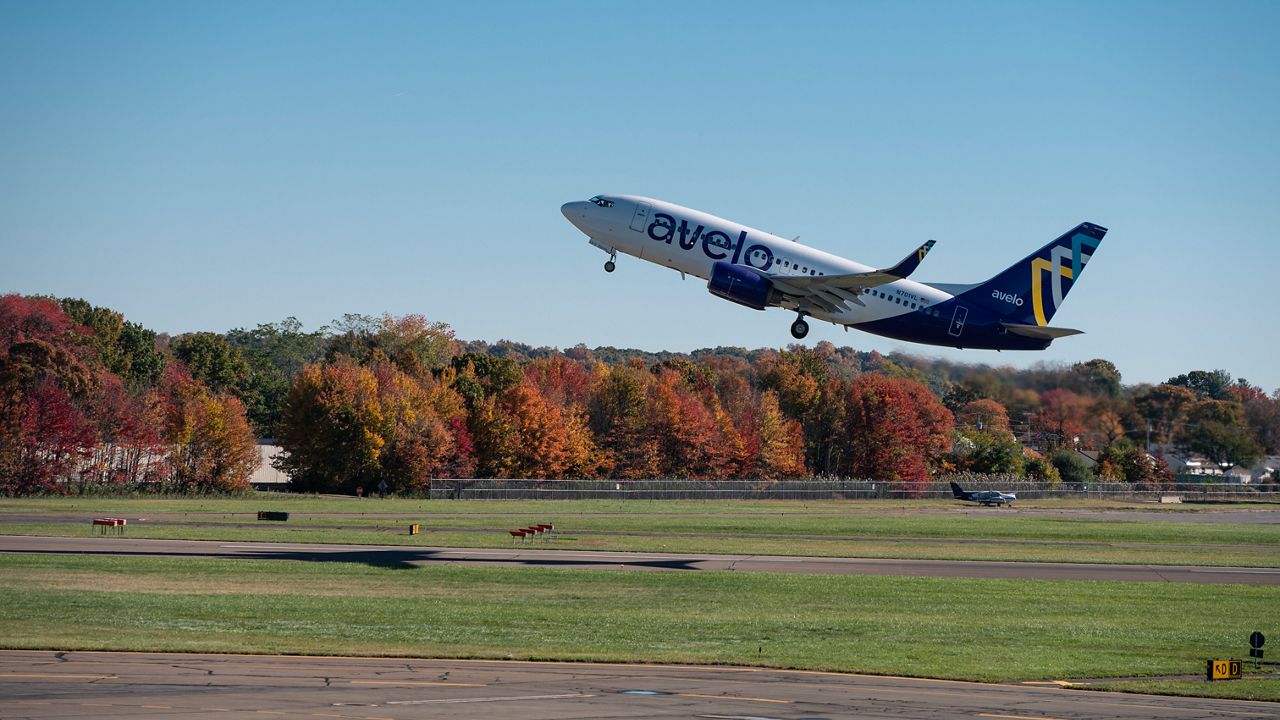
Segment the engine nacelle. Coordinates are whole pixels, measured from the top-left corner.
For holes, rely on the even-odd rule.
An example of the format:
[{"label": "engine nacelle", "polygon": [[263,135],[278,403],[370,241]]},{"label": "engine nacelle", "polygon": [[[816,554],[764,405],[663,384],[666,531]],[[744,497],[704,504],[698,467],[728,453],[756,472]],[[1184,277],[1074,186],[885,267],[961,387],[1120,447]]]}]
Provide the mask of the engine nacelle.
[{"label": "engine nacelle", "polygon": [[713,263],[711,276],[708,285],[709,293],[727,300],[758,310],[763,310],[777,299],[777,293],[771,280],[760,276],[748,268],[722,261]]}]

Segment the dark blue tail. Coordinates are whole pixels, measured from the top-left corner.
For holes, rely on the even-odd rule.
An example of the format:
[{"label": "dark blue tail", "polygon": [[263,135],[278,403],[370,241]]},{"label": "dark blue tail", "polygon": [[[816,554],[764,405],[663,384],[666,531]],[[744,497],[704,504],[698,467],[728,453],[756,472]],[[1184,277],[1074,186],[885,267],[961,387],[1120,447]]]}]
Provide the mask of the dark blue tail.
[{"label": "dark blue tail", "polygon": [[961,294],[965,300],[1003,316],[1009,323],[1046,326],[1082,273],[1085,266],[1107,232],[1106,228],[1087,222],[1079,225],[994,277]]}]

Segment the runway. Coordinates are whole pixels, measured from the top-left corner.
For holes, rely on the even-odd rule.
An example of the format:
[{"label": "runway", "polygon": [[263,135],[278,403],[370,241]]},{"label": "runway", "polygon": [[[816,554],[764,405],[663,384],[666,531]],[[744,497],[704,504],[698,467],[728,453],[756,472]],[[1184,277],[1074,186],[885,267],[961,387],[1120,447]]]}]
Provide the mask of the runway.
[{"label": "runway", "polygon": [[674,554],[574,551],[520,547],[508,549],[475,549],[430,547],[269,543],[136,539],[116,537],[62,537],[0,536],[0,552],[14,553],[213,558],[329,562],[351,562],[388,567],[410,567],[442,564],[599,569],[766,572],[1062,580],[1089,580],[1267,585],[1280,585],[1280,568],[1250,568],[1138,565],[847,558],[746,555]]},{"label": "runway", "polygon": [[1003,718],[1008,720],[1254,718],[1280,718],[1280,705],[1256,702],[1088,692],[1050,686],[1008,685],[732,667],[703,667],[403,659],[29,651],[0,651],[0,718],[147,718],[156,720],[249,717],[293,719],[396,720],[427,717],[553,719],[598,718],[703,718],[748,720],[846,718],[895,718],[901,720],[952,718]]}]

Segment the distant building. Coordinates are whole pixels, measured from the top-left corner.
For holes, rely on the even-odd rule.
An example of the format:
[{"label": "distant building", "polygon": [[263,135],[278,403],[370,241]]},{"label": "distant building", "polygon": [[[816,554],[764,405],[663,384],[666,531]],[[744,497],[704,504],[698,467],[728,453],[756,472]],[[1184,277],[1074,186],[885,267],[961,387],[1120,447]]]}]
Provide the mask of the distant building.
[{"label": "distant building", "polygon": [[286,490],[289,480],[289,475],[275,468],[272,464],[272,460],[282,452],[282,448],[275,444],[275,439],[263,438],[257,441],[257,448],[261,462],[258,468],[251,477],[250,482],[254,489],[263,490]]}]

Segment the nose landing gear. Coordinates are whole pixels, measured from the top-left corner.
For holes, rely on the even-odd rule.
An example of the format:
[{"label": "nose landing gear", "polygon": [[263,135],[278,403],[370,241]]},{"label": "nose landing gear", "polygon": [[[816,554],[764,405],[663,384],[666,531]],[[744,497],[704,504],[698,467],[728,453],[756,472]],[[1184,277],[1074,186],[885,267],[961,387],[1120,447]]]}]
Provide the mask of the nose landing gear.
[{"label": "nose landing gear", "polygon": [[616,250],[612,250],[610,253],[610,258],[604,265],[604,270],[609,273],[613,273],[616,268]]},{"label": "nose landing gear", "polygon": [[808,334],[809,328],[809,324],[804,320],[805,314],[801,312],[791,326],[790,330],[794,338],[799,339],[803,339]]}]

